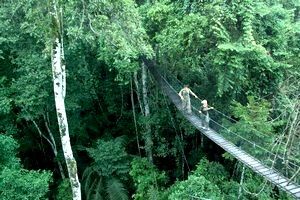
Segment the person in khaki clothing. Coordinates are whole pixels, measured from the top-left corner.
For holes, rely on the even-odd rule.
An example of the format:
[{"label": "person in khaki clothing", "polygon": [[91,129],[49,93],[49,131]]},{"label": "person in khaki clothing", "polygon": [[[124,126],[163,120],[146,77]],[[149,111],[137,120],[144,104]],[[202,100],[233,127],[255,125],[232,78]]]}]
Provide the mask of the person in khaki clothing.
[{"label": "person in khaki clothing", "polygon": [[182,101],[182,109],[188,113],[192,113],[191,106],[190,98],[190,94],[194,96],[195,98],[199,99],[197,95],[194,94],[191,90],[188,85],[184,85],[184,88],[180,90],[180,92],[178,93]]}]

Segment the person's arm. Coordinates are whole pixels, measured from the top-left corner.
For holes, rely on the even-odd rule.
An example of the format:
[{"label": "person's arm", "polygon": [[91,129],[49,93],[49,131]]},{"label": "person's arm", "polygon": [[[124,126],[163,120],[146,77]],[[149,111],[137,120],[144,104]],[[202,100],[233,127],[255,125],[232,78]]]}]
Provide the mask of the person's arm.
[{"label": "person's arm", "polygon": [[214,109],[214,107],[209,107],[205,108],[205,110],[206,111]]},{"label": "person's arm", "polygon": [[199,112],[201,115],[202,111],[204,111],[204,110],[203,106],[201,106],[198,112]]},{"label": "person's arm", "polygon": [[181,93],[182,93],[183,89],[182,88],[178,94],[183,101],[183,97]]},{"label": "person's arm", "polygon": [[197,95],[193,93],[191,89],[189,89],[190,94],[192,94],[195,98],[199,99]]}]

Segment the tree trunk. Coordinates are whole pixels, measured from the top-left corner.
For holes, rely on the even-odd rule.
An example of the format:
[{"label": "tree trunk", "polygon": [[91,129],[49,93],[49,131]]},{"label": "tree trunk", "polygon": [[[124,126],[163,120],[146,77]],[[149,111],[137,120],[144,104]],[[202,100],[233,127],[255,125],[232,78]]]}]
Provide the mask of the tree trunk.
[{"label": "tree trunk", "polygon": [[61,38],[62,38],[61,31],[61,22],[59,13],[57,9],[56,1],[53,0],[53,12],[51,12],[53,18],[52,19],[53,24],[52,28],[53,34],[53,38],[52,61],[53,83],[54,89],[55,103],[60,134],[63,152],[67,167],[73,195],[73,200],[81,200],[81,195],[80,184],[77,173],[77,167],[76,160],[74,159],[70,141],[68,126],[67,118],[66,114],[64,98],[65,98],[66,85],[65,76],[66,78],[65,66],[63,62],[63,46]]},{"label": "tree trunk", "polygon": [[243,188],[244,176],[245,170],[245,166],[243,163],[241,178],[240,177],[239,191],[238,196],[238,200],[242,198],[242,193],[243,195],[242,191],[243,192],[242,186]]},{"label": "tree trunk", "polygon": [[[143,95],[144,113],[146,118],[149,118],[150,116],[150,112],[148,100],[147,80],[147,71],[146,67],[144,63],[142,63],[142,85]],[[145,148],[148,159],[151,162],[153,162],[153,158],[152,149],[153,143],[151,133],[151,127],[149,123],[147,123],[146,126],[146,131],[144,135],[145,143]]]},{"label": "tree trunk", "polygon": [[135,106],[133,94],[132,78],[130,79],[131,93],[131,99],[132,109],[134,122],[135,128],[136,137],[138,152],[139,152],[139,156],[141,157],[140,146],[139,141],[139,137],[137,127],[136,117],[135,110]]},{"label": "tree trunk", "polygon": [[144,115],[144,111],[140,98],[141,100],[140,96],[140,93],[139,84],[137,76],[137,72],[134,72],[134,82],[135,84],[137,97],[139,105],[142,115]]}]

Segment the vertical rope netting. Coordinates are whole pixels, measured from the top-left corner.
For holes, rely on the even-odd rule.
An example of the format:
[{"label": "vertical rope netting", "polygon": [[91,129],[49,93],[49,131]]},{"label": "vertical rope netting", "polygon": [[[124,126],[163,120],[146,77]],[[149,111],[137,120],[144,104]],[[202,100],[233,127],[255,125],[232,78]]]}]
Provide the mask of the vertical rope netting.
[{"label": "vertical rope netting", "polygon": [[140,146],[139,141],[139,137],[137,127],[136,116],[135,109],[135,105],[133,95],[132,79],[132,77],[130,77],[131,94],[131,100],[132,108],[134,123],[135,126],[136,140],[138,148],[139,155],[141,158]]},{"label": "vertical rope netting", "polygon": [[[170,120],[173,127],[177,136],[179,137],[179,135],[175,124],[174,119],[171,112],[169,107],[165,96],[166,94],[163,95],[164,101],[165,105],[166,104],[169,116],[170,116]],[[182,153],[183,156],[187,166],[189,172],[190,172],[190,168],[186,157],[185,154],[182,142],[181,141],[180,139],[179,141]]]}]

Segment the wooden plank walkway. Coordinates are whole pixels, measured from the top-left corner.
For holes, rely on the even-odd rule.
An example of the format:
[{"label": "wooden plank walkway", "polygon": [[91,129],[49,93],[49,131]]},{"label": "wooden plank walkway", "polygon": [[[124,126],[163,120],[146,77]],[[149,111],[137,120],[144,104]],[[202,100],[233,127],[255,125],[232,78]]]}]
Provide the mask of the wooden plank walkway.
[{"label": "wooden plank walkway", "polygon": [[181,106],[181,101],[177,93],[173,90],[169,84],[158,72],[154,67],[154,64],[149,61],[145,60],[144,61],[149,70],[152,74],[155,79],[162,89],[164,93],[168,96],[178,109],[185,117],[188,120],[200,131],[210,139],[241,162],[243,163],[255,172],[280,188],[285,191],[291,194],[295,199],[300,200],[300,186],[293,182],[289,182],[289,180],[277,171],[263,164],[258,160],[249,154],[242,150],[232,143],[227,140],[215,131],[211,129],[207,130],[202,127],[202,121],[197,115],[193,114],[188,114],[182,111]]}]

